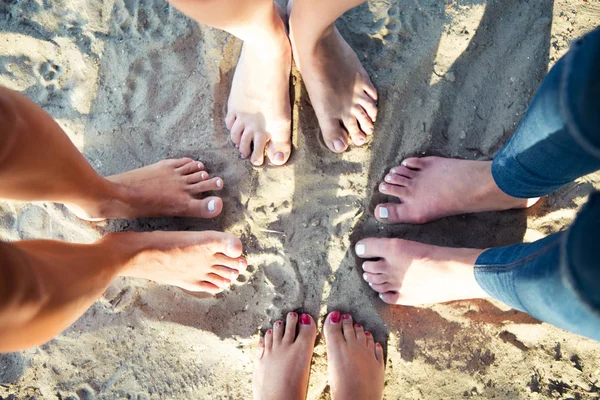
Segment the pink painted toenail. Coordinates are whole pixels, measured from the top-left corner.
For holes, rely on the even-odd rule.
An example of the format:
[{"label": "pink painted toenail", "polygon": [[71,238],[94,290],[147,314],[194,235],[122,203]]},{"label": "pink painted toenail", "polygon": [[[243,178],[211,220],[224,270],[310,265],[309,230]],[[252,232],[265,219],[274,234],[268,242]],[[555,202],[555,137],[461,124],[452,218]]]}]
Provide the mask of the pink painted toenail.
[{"label": "pink painted toenail", "polygon": [[344,150],[344,144],[341,140],[337,140],[333,142],[334,149],[338,151],[340,151]]},{"label": "pink painted toenail", "polygon": [[275,326],[281,326],[282,324],[282,322],[281,321],[277,321],[275,324]]},{"label": "pink painted toenail", "polygon": [[307,314],[302,314],[300,317],[300,323],[303,325],[311,325],[311,319],[309,315]]},{"label": "pink painted toenail", "polygon": [[340,322],[341,314],[339,311],[335,311],[331,313],[330,319],[332,323],[336,323],[336,324]]},{"label": "pink painted toenail", "polygon": [[297,313],[295,312],[291,312],[290,315],[295,318],[297,317]]},{"label": "pink painted toenail", "polygon": [[248,157],[246,155],[242,154],[240,156],[241,159],[245,159]]},{"label": "pink painted toenail", "polygon": [[366,336],[370,336],[372,334],[368,331],[366,331],[365,334]]},{"label": "pink painted toenail", "polygon": [[355,327],[357,328],[361,328],[362,326],[361,325],[357,323],[356,325],[355,323]]},{"label": "pink painted toenail", "polygon": [[274,161],[278,163],[282,163],[284,160],[284,154],[281,152],[276,152],[274,156]]},{"label": "pink painted toenail", "polygon": [[272,334],[272,330],[271,329],[267,331],[267,334]]},{"label": "pink painted toenail", "polygon": [[350,315],[346,314],[344,314],[343,317],[344,320],[348,320],[350,317]]}]

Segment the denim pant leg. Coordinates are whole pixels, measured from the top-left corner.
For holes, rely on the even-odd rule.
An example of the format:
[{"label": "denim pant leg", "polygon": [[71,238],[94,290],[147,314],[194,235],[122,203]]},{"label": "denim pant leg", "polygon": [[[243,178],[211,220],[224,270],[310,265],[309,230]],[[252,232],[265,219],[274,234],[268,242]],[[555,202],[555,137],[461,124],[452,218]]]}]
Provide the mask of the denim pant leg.
[{"label": "denim pant leg", "polygon": [[523,198],[541,197],[554,191],[563,185],[600,168],[600,28],[575,41],[569,52],[555,64],[542,83],[519,126],[511,138],[494,159],[492,165],[492,174],[496,183],[502,191],[514,197]]},{"label": "denim pant leg", "polygon": [[476,261],[474,274],[479,285],[491,296],[514,308],[528,313],[538,319],[575,333],[595,339],[600,341],[600,192],[595,192],[579,214],[571,227],[566,231],[551,235],[536,242],[489,249],[483,252]]}]

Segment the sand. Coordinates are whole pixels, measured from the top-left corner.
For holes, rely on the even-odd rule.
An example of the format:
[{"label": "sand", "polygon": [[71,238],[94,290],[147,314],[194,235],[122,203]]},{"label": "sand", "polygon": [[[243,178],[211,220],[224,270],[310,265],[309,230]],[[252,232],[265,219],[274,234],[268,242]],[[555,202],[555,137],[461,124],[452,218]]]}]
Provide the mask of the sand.
[{"label": "sand", "polygon": [[[146,165],[167,157],[194,156],[206,163],[210,173],[224,178],[224,214],[212,221],[172,218],[114,221],[96,224],[79,221],[60,204],[0,201],[0,236],[5,240],[41,238],[90,243],[111,230],[223,230],[242,236],[250,264],[249,272],[229,291],[211,299],[142,280],[118,278],[105,293],[75,324],[45,346],[0,357],[0,399],[251,399],[251,374],[259,333],[291,310],[308,312],[321,323],[326,313],[336,308],[351,314],[385,344],[387,361],[385,399],[532,398],[592,399],[600,397],[600,343],[570,334],[493,301],[463,301],[420,308],[383,305],[362,280],[351,245],[364,236],[399,237],[448,246],[488,247],[534,240],[567,227],[591,190],[600,188],[600,174],[590,175],[564,187],[529,210],[452,217],[422,226],[382,226],[373,217],[374,206],[384,198],[375,189],[387,170],[406,156],[430,154],[481,160],[491,158],[511,135],[548,68],[565,53],[571,40],[593,29],[600,20],[600,5],[597,0],[488,1],[468,0],[452,3],[435,0],[394,1],[374,0],[347,13],[337,25],[363,61],[380,93],[380,115],[371,144],[336,156],[325,148],[307,95],[297,70],[293,70],[293,154],[288,166],[254,168],[231,147],[223,121],[227,95],[241,42],[222,32],[195,24],[161,0],[28,0],[0,2],[0,84],[21,91],[51,113],[98,172],[107,175]],[[321,337],[315,351],[308,399],[328,399],[325,346]]]}]

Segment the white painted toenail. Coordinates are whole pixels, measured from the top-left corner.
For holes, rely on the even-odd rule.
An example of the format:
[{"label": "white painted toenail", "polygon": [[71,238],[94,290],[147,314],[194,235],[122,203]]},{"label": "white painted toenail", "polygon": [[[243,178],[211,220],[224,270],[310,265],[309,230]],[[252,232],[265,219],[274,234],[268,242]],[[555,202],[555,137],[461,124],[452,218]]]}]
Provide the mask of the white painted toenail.
[{"label": "white painted toenail", "polygon": [[362,265],[362,269],[365,270],[365,264],[367,263],[363,263]]},{"label": "white painted toenail", "polygon": [[355,250],[356,250],[356,254],[360,256],[360,255],[364,255],[366,251],[365,245],[363,244],[357,244]]},{"label": "white painted toenail", "polygon": [[216,185],[217,187],[221,187],[222,185],[222,181],[219,179],[216,180]]},{"label": "white painted toenail", "polygon": [[383,299],[383,294],[379,294],[379,297],[382,301]]},{"label": "white painted toenail", "polygon": [[392,168],[391,171],[392,174],[396,174],[396,169],[394,168]]},{"label": "white painted toenail", "polygon": [[233,243],[229,243],[227,247],[227,254],[233,254],[234,252],[234,247],[235,247]]},{"label": "white painted toenail", "polygon": [[373,284],[370,282],[368,282],[368,283],[371,288]]},{"label": "white painted toenail", "polygon": [[380,187],[381,191],[385,191],[386,190],[386,186],[385,184],[381,184]]},{"label": "white painted toenail", "polygon": [[242,270],[243,270],[245,265],[243,261],[239,261],[239,269]]},{"label": "white painted toenail", "polygon": [[368,276],[365,272],[363,275],[363,279],[366,281],[368,281]]},{"label": "white painted toenail", "polygon": [[384,207],[380,207],[379,210],[379,214],[380,218],[385,219],[387,219],[389,215],[388,210],[388,209]]},{"label": "white painted toenail", "polygon": [[407,161],[402,161],[401,165],[406,167],[407,165]]},{"label": "white painted toenail", "polygon": [[202,164],[200,163],[198,163],[197,166],[200,170],[202,168]]},{"label": "white painted toenail", "polygon": [[206,172],[202,172],[201,174],[201,178],[204,179],[208,178],[207,177],[207,173]]},{"label": "white painted toenail", "polygon": [[388,175],[385,177],[385,181],[390,182],[391,182],[392,178],[390,175]]},{"label": "white painted toenail", "polygon": [[208,209],[210,212],[214,212],[216,208],[216,201],[213,199],[209,201],[208,205]]}]

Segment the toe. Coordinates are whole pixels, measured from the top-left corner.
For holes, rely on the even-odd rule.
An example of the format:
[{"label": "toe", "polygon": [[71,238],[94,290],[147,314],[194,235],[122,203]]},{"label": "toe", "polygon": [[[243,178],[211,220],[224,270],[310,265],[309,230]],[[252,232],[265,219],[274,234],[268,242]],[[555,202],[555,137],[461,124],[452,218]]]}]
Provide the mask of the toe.
[{"label": "toe", "polygon": [[344,314],[342,317],[342,330],[344,338],[347,342],[351,342],[355,340],[356,336],[353,325],[353,320],[350,314]]},{"label": "toe", "polygon": [[354,325],[354,329],[356,337],[356,338],[360,343],[365,344],[366,344],[366,337],[365,333],[364,328],[361,324],[357,323]]},{"label": "toe", "polygon": [[239,272],[237,269],[233,269],[222,265],[213,265],[211,268],[211,272],[219,276],[224,279],[228,279],[229,281],[234,282],[237,278],[239,276]]},{"label": "toe", "polygon": [[223,181],[221,177],[216,177],[211,179],[203,181],[198,182],[190,185],[189,189],[190,193],[195,194],[200,194],[208,191],[212,191],[221,190],[223,187]]},{"label": "toe", "polygon": [[364,272],[362,276],[364,281],[365,281],[370,284],[383,284],[387,282],[388,282],[388,276],[385,274],[376,274],[365,272]]},{"label": "toe", "polygon": [[273,343],[273,330],[271,329],[269,329],[266,333],[264,338],[265,348],[266,351],[270,351],[272,349]]},{"label": "toe", "polygon": [[272,139],[269,144],[267,150],[267,154],[271,163],[275,165],[282,165],[286,163],[290,156],[291,152],[291,144],[289,141],[279,142]]},{"label": "toe", "polygon": [[423,168],[425,164],[425,162],[423,158],[407,158],[401,162],[401,166],[402,166],[415,170],[419,170]]},{"label": "toe", "polygon": [[273,329],[273,345],[276,346],[280,345],[282,341],[284,333],[285,327],[283,321],[280,320],[275,322]]},{"label": "toe", "polygon": [[358,102],[358,103],[366,112],[372,122],[375,122],[377,118],[378,112],[377,106],[375,102],[368,95],[364,94],[364,95],[359,97]]},{"label": "toe", "polygon": [[324,333],[327,343],[333,343],[341,341],[345,341],[344,337],[342,333],[341,313],[338,311],[333,311],[327,316],[326,321],[324,325]]},{"label": "toe", "polygon": [[183,289],[196,292],[196,291],[209,293],[215,295],[223,291],[223,289],[207,281],[201,281],[194,285],[187,285],[189,286],[183,285],[181,286]]},{"label": "toe", "polygon": [[222,200],[218,197],[211,196],[204,199],[198,200],[191,200],[187,215],[193,217],[207,218],[211,218],[215,217],[221,213],[223,206]]},{"label": "toe", "polygon": [[177,167],[177,172],[181,175],[187,175],[196,173],[200,171],[203,171],[205,167],[203,163],[198,161],[194,161],[190,159],[189,160],[191,161],[189,161],[184,164]]},{"label": "toe", "polygon": [[378,221],[388,224],[391,223],[410,223],[419,224],[427,222],[427,220],[420,217],[420,214],[412,214],[405,203],[400,204],[394,203],[384,203],[378,205],[375,209],[375,216]]},{"label": "toe", "polygon": [[[208,249],[209,252],[215,255],[221,254],[233,259],[241,258],[243,248],[241,241],[239,238],[229,233],[213,231],[205,231],[204,234],[211,234],[210,239],[204,239],[201,244]],[[215,258],[220,262],[226,262],[217,258]]]},{"label": "toe", "polygon": [[285,332],[283,338],[283,342],[288,344],[294,342],[296,334],[296,328],[298,320],[298,314],[295,312],[291,312],[287,315],[285,327]]},{"label": "toe", "polygon": [[384,178],[385,183],[392,185],[408,187],[411,183],[411,179],[401,175],[395,174],[387,174]]},{"label": "toe", "polygon": [[192,184],[200,182],[205,180],[208,179],[209,175],[206,171],[199,171],[201,172],[196,172],[188,175],[185,177],[186,181],[188,184]]},{"label": "toe", "polygon": [[237,119],[230,130],[230,136],[231,140],[234,144],[239,146],[241,138],[245,130],[245,125],[244,123],[241,119]]},{"label": "toe", "polygon": [[338,120],[334,121],[331,121],[322,127],[322,132],[324,140],[328,148],[332,151],[338,153],[344,152],[348,146],[348,137],[346,133],[342,128]]},{"label": "toe", "polygon": [[248,158],[251,154],[251,147],[254,136],[254,132],[250,129],[246,129],[241,137],[239,148],[240,154],[242,159],[244,159]]},{"label": "toe", "polygon": [[400,299],[400,294],[396,292],[386,292],[384,293],[380,293],[379,298],[383,301],[388,304],[398,304]]},{"label": "toe", "polygon": [[377,360],[383,365],[384,361],[384,358],[383,349],[380,343],[376,343],[375,348],[375,355]]},{"label": "toe", "polygon": [[384,181],[379,184],[378,188],[380,192],[387,195],[396,197],[400,199],[409,195],[409,189],[405,186],[391,184]]},{"label": "toe", "polygon": [[174,168],[180,168],[186,165],[191,162],[195,161],[188,157],[182,157],[184,158],[164,160],[166,161],[165,162]]},{"label": "toe", "polygon": [[205,281],[211,283],[222,290],[229,288],[231,284],[231,280],[227,278],[221,277],[221,276],[211,272],[211,273],[207,274]]},{"label": "toe", "polygon": [[369,286],[375,291],[379,293],[384,293],[392,291],[395,289],[393,285],[389,283],[385,283],[381,284],[370,284]]},{"label": "toe", "polygon": [[375,238],[367,238],[359,241],[355,246],[355,251],[357,255],[361,258],[380,258],[385,259],[385,256],[391,252],[396,241],[395,239]]},{"label": "toe", "polygon": [[239,274],[245,272],[247,268],[247,260],[243,257],[229,257],[222,253],[218,253],[214,255],[212,263],[215,265],[226,267],[231,270],[235,270]]},{"label": "toe", "polygon": [[366,344],[368,348],[373,349],[374,347],[374,340],[371,333],[369,331],[365,331],[366,343]]},{"label": "toe", "polygon": [[384,260],[381,260],[377,261],[365,261],[362,265],[363,272],[364,271],[369,273],[378,274],[383,272],[386,270],[387,266],[386,262]]},{"label": "toe", "polygon": [[258,360],[262,359],[263,356],[265,351],[265,343],[263,338],[260,338],[256,355]]},{"label": "toe", "polygon": [[390,174],[393,175],[400,175],[409,178],[415,178],[417,175],[417,171],[414,170],[404,166],[400,165],[401,166],[397,166],[390,169]]},{"label": "toe", "polygon": [[316,325],[312,317],[308,314],[301,314],[299,320],[300,318],[300,323],[298,335],[296,342],[301,341],[306,341],[314,343],[314,339],[316,336]]},{"label": "toe", "polygon": [[353,108],[352,112],[354,116],[358,122],[360,126],[361,131],[368,135],[374,134],[374,127],[373,122],[370,117],[363,108],[362,106],[358,105]]},{"label": "toe", "polygon": [[253,149],[250,160],[253,165],[257,166],[261,166],[264,162],[264,155],[268,137],[266,133],[255,133],[253,140]]},{"label": "toe", "polygon": [[369,78],[365,76],[365,85],[363,88],[364,92],[375,102],[377,102],[378,98],[378,94],[376,89]]},{"label": "toe", "polygon": [[360,129],[357,122],[356,118],[352,115],[344,119],[344,124],[348,132],[353,143],[357,146],[362,146],[366,141],[366,137],[364,133]]}]

